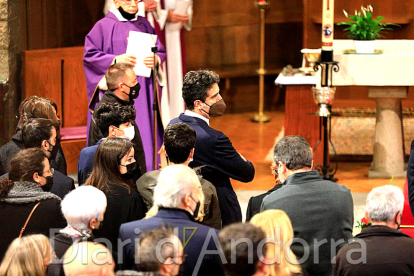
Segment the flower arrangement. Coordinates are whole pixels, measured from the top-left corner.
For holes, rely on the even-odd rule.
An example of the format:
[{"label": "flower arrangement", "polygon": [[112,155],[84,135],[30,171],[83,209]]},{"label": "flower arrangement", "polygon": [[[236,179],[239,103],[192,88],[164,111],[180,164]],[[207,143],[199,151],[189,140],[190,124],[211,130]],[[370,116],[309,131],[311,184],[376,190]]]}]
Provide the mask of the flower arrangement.
[{"label": "flower arrangement", "polygon": [[371,221],[369,217],[368,217],[366,213],[365,216],[360,220],[362,221],[357,221],[357,224],[354,226],[357,228],[361,228],[361,230],[371,225]]},{"label": "flower arrangement", "polygon": [[342,25],[349,26],[343,30],[348,33],[348,37],[357,40],[375,40],[376,38],[383,37],[380,33],[392,29],[387,26],[400,26],[397,24],[389,23],[385,23],[379,22],[385,19],[383,16],[377,16],[375,20],[372,16],[373,9],[371,5],[366,6],[368,7],[362,7],[360,12],[355,11],[355,15],[349,15],[345,10],[343,11],[346,17],[351,20],[338,23],[337,25]]}]

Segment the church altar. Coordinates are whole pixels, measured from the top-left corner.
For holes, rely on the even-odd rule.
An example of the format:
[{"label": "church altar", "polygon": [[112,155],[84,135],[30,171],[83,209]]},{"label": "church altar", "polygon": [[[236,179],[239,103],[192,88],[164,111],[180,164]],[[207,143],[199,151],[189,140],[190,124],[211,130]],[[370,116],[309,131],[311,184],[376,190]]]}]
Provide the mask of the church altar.
[{"label": "church altar", "polygon": [[381,52],[377,54],[353,54],[345,53],[350,49],[354,49],[353,40],[334,40],[334,60],[339,62],[340,69],[338,73],[333,73],[333,86],[368,86],[368,96],[376,101],[377,108],[374,151],[373,162],[368,175],[371,178],[386,178],[395,177],[406,178],[406,173],[404,168],[403,133],[401,99],[406,98],[408,93],[408,86],[414,86],[414,72],[411,68],[414,61],[414,40],[377,40],[376,45],[376,49]]}]

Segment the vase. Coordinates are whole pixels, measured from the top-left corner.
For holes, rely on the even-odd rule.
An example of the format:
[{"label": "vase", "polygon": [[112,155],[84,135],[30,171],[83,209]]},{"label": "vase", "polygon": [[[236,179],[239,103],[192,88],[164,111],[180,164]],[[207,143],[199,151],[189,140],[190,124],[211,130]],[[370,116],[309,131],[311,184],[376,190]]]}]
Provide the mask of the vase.
[{"label": "vase", "polygon": [[361,54],[372,54],[374,53],[376,40],[354,40],[355,47],[356,51],[356,53]]}]

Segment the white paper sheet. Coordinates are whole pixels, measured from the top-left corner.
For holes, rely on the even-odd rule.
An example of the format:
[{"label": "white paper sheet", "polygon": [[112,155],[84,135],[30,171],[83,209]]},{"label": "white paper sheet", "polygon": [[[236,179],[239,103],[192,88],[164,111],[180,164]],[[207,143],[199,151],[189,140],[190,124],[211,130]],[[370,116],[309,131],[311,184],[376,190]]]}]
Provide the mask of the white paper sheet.
[{"label": "white paper sheet", "polygon": [[[189,0],[178,0],[176,4],[176,6],[174,10],[174,13],[182,15],[186,15],[188,9],[191,4],[191,1]],[[174,23],[170,24],[170,30],[174,30],[178,31],[181,30],[183,23],[181,22],[177,23]]]},{"label": "white paper sheet", "polygon": [[127,47],[126,54],[132,55],[136,57],[136,64],[134,68],[135,74],[139,76],[150,77],[151,73],[151,68],[147,68],[143,61],[147,56],[154,56],[150,48],[154,47],[157,40],[157,35],[153,35],[146,33],[138,32],[134,31],[130,31],[129,34],[128,43]]}]

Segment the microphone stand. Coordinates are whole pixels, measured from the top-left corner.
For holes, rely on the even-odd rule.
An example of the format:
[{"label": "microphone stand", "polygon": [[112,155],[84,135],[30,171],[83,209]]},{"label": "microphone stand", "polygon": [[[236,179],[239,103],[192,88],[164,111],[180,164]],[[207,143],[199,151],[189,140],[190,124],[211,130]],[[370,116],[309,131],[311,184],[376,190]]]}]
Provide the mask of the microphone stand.
[{"label": "microphone stand", "polygon": [[153,142],[154,146],[153,151],[153,169],[157,171],[157,128],[158,110],[159,106],[158,105],[158,88],[157,81],[158,83],[157,77],[156,58],[156,54],[158,51],[158,47],[155,46],[150,49],[153,53],[153,74],[152,78],[153,92]]}]

